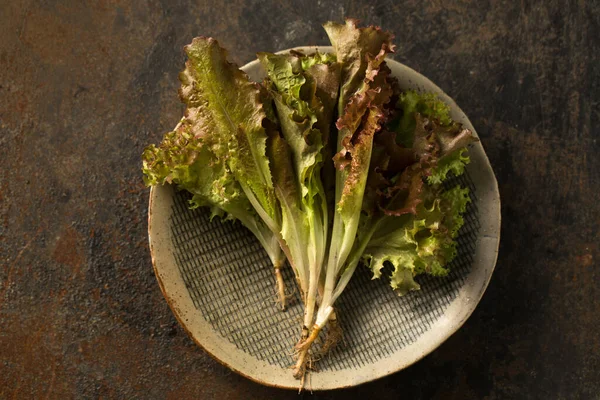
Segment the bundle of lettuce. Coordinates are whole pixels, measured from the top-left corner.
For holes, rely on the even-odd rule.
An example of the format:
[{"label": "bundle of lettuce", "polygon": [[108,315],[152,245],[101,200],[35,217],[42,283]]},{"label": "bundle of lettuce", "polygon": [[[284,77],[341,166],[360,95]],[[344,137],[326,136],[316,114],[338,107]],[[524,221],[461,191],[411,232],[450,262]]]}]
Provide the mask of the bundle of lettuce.
[{"label": "bundle of lettuce", "polygon": [[196,38],[185,48],[188,58],[181,79],[180,96],[186,107],[183,118],[158,146],[151,145],[143,152],[143,170],[146,185],[172,184],[191,193],[191,207],[208,207],[213,216],[239,221],[256,236],[273,262],[279,301],[284,310],[286,297],[280,270],[286,259],[294,272],[303,303],[304,316],[296,349],[295,377],[303,377],[312,353],[311,346],[325,326],[336,321],[335,304],[361,262],[372,271],[373,279],[381,277],[384,264],[391,265],[390,284],[400,296],[420,288],[414,277],[420,274],[446,276],[448,263],[456,256],[456,239],[469,198],[468,188],[443,184],[447,177],[462,174],[468,161],[466,146],[477,138],[450,117],[449,107],[432,94],[401,90],[384,59],[393,52],[392,35],[376,27],[359,28],[353,19],[341,24],[329,22],[324,25],[334,50],[331,54],[291,52],[287,54],[258,53],[258,57],[267,75],[262,83],[251,82],[247,75],[227,60],[227,53],[213,38]]}]

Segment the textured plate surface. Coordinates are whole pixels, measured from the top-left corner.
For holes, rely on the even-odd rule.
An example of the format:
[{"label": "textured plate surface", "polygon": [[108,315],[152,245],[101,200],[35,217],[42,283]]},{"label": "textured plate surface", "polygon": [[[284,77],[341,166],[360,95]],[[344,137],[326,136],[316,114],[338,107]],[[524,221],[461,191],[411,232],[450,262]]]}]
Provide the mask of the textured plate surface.
[{"label": "textured plate surface", "polygon": [[[187,209],[188,195],[167,186],[152,188],[149,212],[149,238],[155,272],[163,293],[178,319],[195,341],[218,360],[237,372],[263,384],[297,389],[299,383],[291,377],[292,348],[298,337],[303,313],[297,291],[293,292],[288,311],[282,313],[276,305],[273,273],[268,257],[255,238],[239,224],[209,221],[207,211]],[[500,225],[500,206],[497,182],[480,142],[470,148],[471,161],[464,176],[452,180],[449,185],[459,184],[470,188],[472,201],[468,208],[458,240],[459,254],[452,264],[452,271],[447,278],[417,278],[422,289],[403,297],[396,296],[390,288],[388,278],[370,281],[370,271],[360,266],[338,303],[340,322],[344,332],[343,342],[317,362],[318,372],[310,374],[306,387],[315,390],[352,386],[385,376],[408,366],[431,352],[460,327],[472,312],[483,294],[496,263]],[[456,104],[428,79],[398,62],[388,60],[389,66],[402,87],[437,93],[452,108],[452,117],[472,130],[472,125]],[[243,67],[252,79],[260,80],[263,75],[259,63],[255,61]],[[288,267],[284,272],[287,287],[290,292],[295,290],[292,273]],[[297,48],[311,53],[316,47]],[[330,47],[318,47],[321,52],[331,51]]]}]

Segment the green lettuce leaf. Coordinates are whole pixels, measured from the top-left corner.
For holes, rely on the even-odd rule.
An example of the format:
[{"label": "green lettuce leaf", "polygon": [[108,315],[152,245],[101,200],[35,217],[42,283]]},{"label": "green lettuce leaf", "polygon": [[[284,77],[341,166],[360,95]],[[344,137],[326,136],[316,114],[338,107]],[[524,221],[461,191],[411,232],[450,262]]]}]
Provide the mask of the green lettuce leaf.
[{"label": "green lettuce leaf", "polygon": [[[419,192],[424,180],[430,185],[439,185],[447,178],[449,171],[457,176],[463,173],[465,165],[470,161],[465,146],[477,140],[468,129],[464,129],[461,125],[449,119],[443,124],[426,110],[436,110],[438,116],[445,118],[449,116],[444,104],[431,95],[423,96],[428,104],[437,100],[437,106],[419,107],[405,107],[401,109],[402,119],[412,121],[410,131],[402,130],[402,124],[395,126],[396,132],[390,131],[394,126],[388,125],[376,142],[370,169],[368,202],[363,202],[363,210],[371,217],[377,214],[377,207],[386,214],[397,216],[407,212],[415,214],[415,207],[420,201]],[[410,99],[410,105],[418,104],[422,96],[409,91],[410,96],[399,95],[402,100]],[[417,109],[425,110],[429,117],[423,115]],[[412,115],[405,115],[408,109],[412,109]],[[410,141],[410,147],[405,146]],[[404,204],[406,199],[411,200]],[[398,141],[399,136],[402,140]]]},{"label": "green lettuce leaf", "polygon": [[302,208],[301,192],[298,181],[294,173],[290,148],[283,138],[278,135],[272,135],[268,141],[268,155],[271,162],[275,193],[281,206],[282,220],[281,235],[287,246],[289,255],[288,259],[294,270],[296,277],[304,298],[308,290],[309,277],[306,245],[309,239],[308,222]]},{"label": "green lettuce leaf", "polygon": [[386,129],[396,132],[396,142],[400,145],[407,148],[414,147],[414,140],[420,129],[426,129],[422,126],[427,125],[427,130],[434,133],[440,152],[439,156],[442,157],[460,148],[465,147],[471,143],[478,140],[471,131],[462,127],[462,125],[451,119],[449,106],[443,102],[433,93],[420,93],[410,90],[399,93],[395,115],[391,118]]},{"label": "green lettuce leaf", "polygon": [[211,217],[219,216],[229,220],[238,220],[255,235],[267,252],[274,265],[279,265],[283,264],[284,256],[279,245],[277,235],[270,230],[256,212],[228,166],[214,155],[202,140],[194,136],[192,129],[192,124],[185,116],[174,130],[166,134],[159,146],[151,145],[145,149],[142,156],[143,164],[144,181],[149,186],[168,184],[174,184],[179,189],[189,191],[192,195],[190,202],[191,208],[208,207],[211,211]]},{"label": "green lettuce leaf", "polygon": [[168,183],[174,183],[181,189],[189,191],[193,196],[191,201],[193,208],[204,206],[212,207],[214,215],[220,215],[223,211],[237,215],[246,213],[255,214],[254,210],[228,166],[217,158],[204,143],[196,138],[191,131],[191,125],[187,119],[183,118],[175,130],[166,134],[158,147],[151,145],[144,150],[143,157],[143,164],[144,180],[147,185],[162,185]]},{"label": "green lettuce leaf", "polygon": [[435,276],[445,276],[449,271],[447,267],[456,255],[456,243],[454,239],[457,235],[464,222],[462,215],[465,211],[469,200],[468,189],[457,186],[447,191],[438,193],[427,187],[425,195],[426,201],[419,204],[414,215],[408,214],[403,216],[404,220],[396,220],[396,229],[392,228],[391,220],[380,222],[380,229],[373,234],[362,256],[364,260],[373,273],[373,279],[381,277],[381,271],[385,262],[391,263],[394,268],[391,277],[391,286],[401,296],[412,290],[417,290],[420,286],[413,280],[416,275],[424,273]]},{"label": "green lettuce leaf", "polygon": [[[273,98],[281,129],[282,138],[275,137],[272,144],[278,148],[272,154],[274,171],[285,168],[290,173],[284,174],[280,171],[275,177],[278,198],[282,207],[283,221],[282,235],[289,247],[304,290],[306,330],[311,326],[320,272],[327,246],[329,223],[327,194],[322,183],[321,172],[325,159],[325,145],[328,140],[329,132],[339,84],[340,69],[333,56],[317,55],[308,56],[296,52],[288,54],[280,55],[259,52],[258,57],[267,73],[266,85],[269,89]],[[279,168],[275,164],[288,166]]]},{"label": "green lettuce leaf", "polygon": [[415,115],[419,114],[425,117],[435,119],[442,125],[446,126],[452,123],[449,107],[444,103],[433,93],[419,93],[413,90],[409,90],[401,93],[395,107],[400,111],[397,117],[390,121],[391,130],[397,131],[397,142],[407,147],[412,147],[416,122]]},{"label": "green lettuce leaf", "polygon": [[333,61],[336,57],[330,54],[326,64],[314,63],[304,70],[304,74],[310,86],[314,81],[315,95],[322,106],[314,109],[317,119],[314,124],[314,128],[318,129],[321,135],[322,148],[321,153],[322,160],[321,175],[323,188],[327,202],[328,216],[332,219],[335,199],[335,169],[333,161],[333,156],[336,151],[334,146],[337,141],[337,132],[333,123],[336,112],[336,107],[338,98],[341,75],[341,64]]},{"label": "green lettuce leaf", "polygon": [[467,189],[455,188],[446,192],[441,184],[451,172],[457,175],[463,174],[465,164],[469,162],[465,146],[477,139],[469,131],[451,119],[448,107],[431,94],[424,95],[409,91],[397,94],[397,108],[391,111],[391,120],[375,142],[369,170],[368,193],[363,202],[363,212],[359,224],[361,228],[350,259],[355,260],[360,256],[371,268],[374,278],[380,277],[384,262],[390,262],[394,267],[390,283],[399,295],[419,288],[413,277],[421,272],[440,277],[448,273],[446,267],[456,253],[456,244],[454,238],[463,222],[461,215],[465,210],[469,198]]},{"label": "green lettuce leaf", "polygon": [[[292,54],[280,55],[265,53],[259,53],[259,59],[265,68],[271,83],[272,94],[274,101],[283,136],[291,149],[295,168],[302,188],[303,196],[307,196],[315,165],[320,162],[320,152],[323,146],[320,132],[312,127],[317,120],[315,109],[322,106],[314,94],[316,89],[314,85],[306,90],[307,80],[303,73],[300,58]],[[311,96],[301,96],[301,92],[311,92]]]},{"label": "green lettuce leaf", "polygon": [[175,130],[166,134],[160,146],[152,145],[146,148],[143,155],[143,169],[146,184],[153,185],[172,183],[192,194],[192,207],[206,206],[210,208],[213,216],[218,215],[230,219],[236,219],[254,233],[268,253],[275,266],[282,264],[282,253],[279,243],[280,212],[274,192],[269,164],[266,154],[266,133],[262,124],[266,117],[262,103],[264,95],[256,84],[250,82],[245,74],[227,60],[226,52],[212,38],[195,38],[191,44],[185,47],[188,58],[185,69],[180,75],[181,82],[180,97],[186,105],[185,115]]},{"label": "green lettuce leaf", "polygon": [[440,184],[447,179],[448,173],[452,172],[456,176],[463,175],[465,167],[470,161],[466,148],[461,148],[451,153],[439,160],[435,168],[431,172],[431,174],[427,178],[428,183],[432,185]]},{"label": "green lettuce leaf", "polygon": [[[303,71],[306,71],[316,65],[330,65],[336,63],[337,59],[335,54],[327,53],[321,53],[317,51],[313,54],[307,55],[297,52],[296,55],[298,55],[300,59]],[[339,85],[335,90],[339,89]]]},{"label": "green lettuce leaf", "polygon": [[227,53],[213,38],[195,38],[185,49],[188,59],[185,70],[180,74],[181,86],[180,97],[187,106],[185,116],[190,123],[191,132],[205,144],[216,157],[228,166],[258,213],[268,226],[276,233],[280,230],[280,212],[274,192],[268,158],[266,156],[266,143],[267,137],[262,121],[267,118],[261,101],[262,96],[258,85],[250,81],[245,73],[227,61]]}]

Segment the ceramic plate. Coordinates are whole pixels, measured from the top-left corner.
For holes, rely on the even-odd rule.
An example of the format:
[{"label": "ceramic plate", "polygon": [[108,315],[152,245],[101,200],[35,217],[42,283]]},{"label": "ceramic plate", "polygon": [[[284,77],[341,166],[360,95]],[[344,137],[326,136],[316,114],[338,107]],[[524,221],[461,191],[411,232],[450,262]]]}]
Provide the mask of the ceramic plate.
[{"label": "ceramic plate", "polygon": [[[162,292],[178,320],[195,342],[224,365],[253,380],[266,385],[288,388],[298,388],[300,382],[292,377],[292,349],[298,338],[302,317],[302,308],[297,291],[291,295],[290,306],[285,313],[277,308],[274,278],[269,259],[255,238],[239,224],[209,221],[208,213],[203,209],[191,210],[187,209],[188,195],[169,186],[151,188],[149,211],[149,236],[153,265]],[[305,384],[306,389],[319,390],[353,386],[380,378],[403,369],[430,353],[459,328],[471,314],[485,291],[496,263],[500,228],[500,202],[496,179],[481,143],[475,143],[470,149],[471,162],[462,176],[453,182],[470,188],[472,201],[465,216],[465,223],[458,238],[459,255],[452,263],[452,272],[445,278],[417,278],[422,290],[400,297],[396,296],[385,278],[371,281],[368,269],[360,266],[338,302],[338,316],[344,332],[343,341],[317,363],[318,370],[309,374]],[[451,108],[453,118],[475,132],[469,120],[451,98],[424,76],[394,60],[388,60],[388,65],[403,88],[437,93]],[[242,67],[254,81],[262,80],[263,72],[257,60]],[[295,288],[292,271],[288,267],[283,273],[289,290]],[[317,47],[296,48],[310,54]],[[331,51],[331,47],[318,47],[321,52]]]}]

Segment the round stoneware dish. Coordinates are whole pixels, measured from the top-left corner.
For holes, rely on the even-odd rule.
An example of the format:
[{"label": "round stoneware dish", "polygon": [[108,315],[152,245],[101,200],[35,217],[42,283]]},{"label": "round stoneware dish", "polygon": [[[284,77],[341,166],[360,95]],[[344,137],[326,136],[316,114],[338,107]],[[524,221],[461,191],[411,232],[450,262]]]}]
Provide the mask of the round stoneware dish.
[{"label": "round stoneware dish", "polygon": [[[277,307],[274,276],[269,259],[254,237],[239,224],[209,219],[208,213],[203,209],[188,210],[189,196],[169,186],[151,188],[149,209],[149,238],[153,265],[161,290],[178,320],[195,342],[221,363],[244,376],[262,384],[285,388],[299,388],[299,381],[293,378],[290,367],[294,364],[292,349],[299,336],[302,317],[302,306],[289,268],[284,269],[284,276],[290,297],[288,310],[283,312]],[[389,279],[372,280],[368,269],[360,266],[337,304],[339,320],[344,332],[343,340],[316,363],[316,369],[308,374],[305,384],[306,390],[321,390],[348,387],[374,380],[406,368],[434,350],[460,327],[472,313],[486,289],[496,263],[500,229],[500,202],[496,179],[482,146],[479,141],[469,148],[471,160],[464,175],[450,183],[470,187],[472,200],[465,215],[465,223],[458,237],[458,256],[452,263],[452,272],[445,278],[417,277],[422,289],[399,298],[389,287]],[[452,99],[426,77],[395,61],[388,59],[388,64],[402,88],[437,93],[450,107],[453,118],[475,132],[469,120]],[[264,74],[258,60],[241,67],[255,81],[262,79]],[[306,53],[331,51],[331,47],[303,47],[295,49]]]}]

